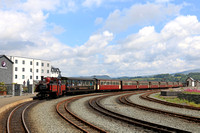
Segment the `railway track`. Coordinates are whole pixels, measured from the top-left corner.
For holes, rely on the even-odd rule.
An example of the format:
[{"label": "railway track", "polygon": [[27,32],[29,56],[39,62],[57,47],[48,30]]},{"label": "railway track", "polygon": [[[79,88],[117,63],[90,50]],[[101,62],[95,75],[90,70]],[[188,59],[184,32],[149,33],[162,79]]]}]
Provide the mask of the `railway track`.
[{"label": "railway track", "polygon": [[32,101],[30,102],[26,102],[19,105],[12,110],[9,115],[7,121],[7,133],[25,132],[29,133],[30,131],[30,130],[27,125],[26,122],[25,117],[25,113],[28,108],[32,105],[38,102],[39,101]]},{"label": "railway track", "polygon": [[[119,96],[119,101],[122,103],[130,106],[139,108],[143,110],[150,111],[156,113],[158,113],[171,116],[178,118],[179,118],[193,122],[198,123],[200,123],[200,118],[186,115],[175,113],[171,112],[158,109],[156,109],[149,107],[141,105],[134,103],[131,101],[129,99],[130,96],[134,94],[133,93],[131,94],[124,95],[120,97]],[[152,91],[151,93],[153,93]]]},{"label": "railway track", "polygon": [[105,133],[107,132],[102,129],[82,119],[75,114],[71,111],[70,111],[69,107],[70,103],[81,98],[89,96],[98,95],[100,94],[91,94],[89,95],[82,96],[78,96],[71,98],[67,99],[58,103],[56,107],[56,110],[59,115],[67,121],[83,132],[88,132],[86,133],[91,132],[93,133],[98,132]]},{"label": "railway track", "polygon": [[[95,110],[105,115],[116,119],[122,121],[141,127],[158,132],[167,132],[165,133],[172,132],[176,132],[187,133],[187,131],[182,130],[178,129],[165,126],[156,124],[154,123],[152,123],[141,120],[126,116],[122,114],[117,113],[113,111],[107,109],[101,105],[100,101],[103,99],[114,95],[105,95],[107,96],[102,96],[94,98],[90,100],[89,101],[89,105]],[[135,92],[135,94],[138,94],[143,92]]]},{"label": "railway track", "polygon": [[194,110],[198,110],[199,112],[200,108],[199,107],[195,107],[186,105],[177,104],[164,101],[158,100],[150,97],[148,97],[152,94],[157,92],[148,92],[150,93],[145,93],[145,94],[140,96],[141,99],[142,97],[142,99],[154,102],[166,105],[176,107],[189,109]]}]

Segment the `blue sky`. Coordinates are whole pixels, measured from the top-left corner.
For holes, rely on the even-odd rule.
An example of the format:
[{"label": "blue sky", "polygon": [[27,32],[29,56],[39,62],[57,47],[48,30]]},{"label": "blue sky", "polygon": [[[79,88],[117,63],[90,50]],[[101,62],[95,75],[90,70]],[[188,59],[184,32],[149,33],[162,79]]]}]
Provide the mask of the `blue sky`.
[{"label": "blue sky", "polygon": [[199,21],[200,7],[199,1],[193,0],[178,1],[172,0],[81,0],[25,0],[0,0],[0,54],[14,55],[26,57],[37,58],[51,61],[53,66],[60,68],[63,76],[78,76],[101,75],[106,74],[112,77],[123,76],[131,76],[148,75],[162,73],[171,73],[199,68],[200,62],[200,56],[199,52],[200,46],[200,25]]}]

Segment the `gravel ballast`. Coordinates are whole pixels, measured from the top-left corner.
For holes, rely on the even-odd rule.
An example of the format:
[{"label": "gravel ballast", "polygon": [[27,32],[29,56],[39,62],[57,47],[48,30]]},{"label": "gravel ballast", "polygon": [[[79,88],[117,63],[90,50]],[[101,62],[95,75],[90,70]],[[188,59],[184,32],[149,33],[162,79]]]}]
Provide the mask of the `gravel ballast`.
[{"label": "gravel ballast", "polygon": [[148,101],[149,100],[140,99],[139,96],[143,94],[139,94],[137,95],[132,95],[129,99],[133,102],[137,104],[146,106],[156,109],[167,111],[171,112],[178,113],[191,116],[198,117],[200,118],[200,111],[188,109],[175,107],[171,106],[164,105],[159,103]]},{"label": "gravel ballast", "polygon": [[63,97],[61,98],[49,100],[43,101],[45,102],[40,103],[33,107],[29,113],[30,115],[29,114],[31,125],[33,126],[31,132],[46,133],[67,133],[74,132],[72,133],[77,133],[81,132],[79,131],[73,126],[67,122],[57,114],[56,110],[56,106],[58,102],[66,99],[71,97]]},{"label": "gravel ballast", "polygon": [[[30,110],[29,114],[31,125],[35,128],[32,128],[31,132],[53,133],[56,132],[72,132],[76,133],[80,131],[75,128],[75,127],[68,123],[59,116],[56,111],[56,107],[57,103],[71,97],[67,96],[68,97],[57,98],[59,99],[46,100],[43,102],[38,104],[31,109]],[[119,95],[116,96],[112,96],[102,100],[101,102],[105,107],[109,109],[128,116],[139,119],[158,124],[165,125],[176,128],[193,132],[197,132],[200,131],[200,124],[196,124],[180,119],[172,117],[154,113],[145,111],[135,108],[116,103],[116,99]],[[150,132],[144,129],[113,119],[96,112],[90,108],[88,108],[88,100],[97,96],[88,96],[75,101],[70,105],[70,109],[76,114],[80,117],[89,122],[107,131],[112,133],[127,132],[140,132],[138,133],[145,132]],[[141,102],[138,95],[134,96],[131,96],[130,99],[135,102]],[[157,105],[151,102],[148,102],[147,105],[152,107]],[[147,100],[143,100],[142,103],[146,101]]]},{"label": "gravel ballast", "polygon": [[[113,96],[105,99],[100,102],[105,106],[105,107],[109,109],[125,115],[128,116],[146,121],[162,125],[170,126],[171,127],[176,128],[193,132],[199,132],[200,130],[200,124],[196,124],[180,119],[164,115],[141,110],[141,109],[131,107],[122,105],[117,103],[116,100],[117,97],[119,97],[119,95],[117,96]],[[139,99],[138,97],[139,95],[135,96],[131,96],[131,100],[135,102],[136,104]],[[154,103],[148,103],[148,106],[154,106]]]},{"label": "gravel ballast", "polygon": [[[134,132],[135,133],[150,132],[145,130],[123,122],[110,118],[99,113],[97,113],[87,107],[88,105],[88,100],[92,98],[96,97],[98,96],[89,96],[91,97],[86,97],[78,100],[76,101],[71,104],[70,109],[76,114],[80,117],[84,119],[90,123],[91,123],[107,131],[107,132],[116,133],[128,132],[130,133]],[[87,106],[80,106],[82,105],[86,104],[85,105]]]}]

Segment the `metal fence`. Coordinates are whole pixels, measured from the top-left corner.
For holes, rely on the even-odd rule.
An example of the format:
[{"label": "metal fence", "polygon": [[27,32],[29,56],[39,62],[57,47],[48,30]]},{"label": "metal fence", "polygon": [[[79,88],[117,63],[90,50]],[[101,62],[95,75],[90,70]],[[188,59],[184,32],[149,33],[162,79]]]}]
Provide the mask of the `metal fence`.
[{"label": "metal fence", "polygon": [[[23,93],[23,88],[22,84],[7,84],[5,85],[0,85],[0,91],[5,91],[8,93],[6,95],[21,96],[24,92]],[[24,93],[32,93],[33,95],[34,91],[34,86],[33,85],[29,85],[28,87],[27,85],[27,91]]]}]

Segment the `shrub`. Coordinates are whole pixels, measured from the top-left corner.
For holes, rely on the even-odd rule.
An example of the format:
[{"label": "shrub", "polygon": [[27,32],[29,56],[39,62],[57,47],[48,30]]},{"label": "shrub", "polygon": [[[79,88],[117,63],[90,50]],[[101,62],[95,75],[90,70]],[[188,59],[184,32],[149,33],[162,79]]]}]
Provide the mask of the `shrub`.
[{"label": "shrub", "polygon": [[0,82],[0,91],[7,91],[7,89],[4,82]]}]

